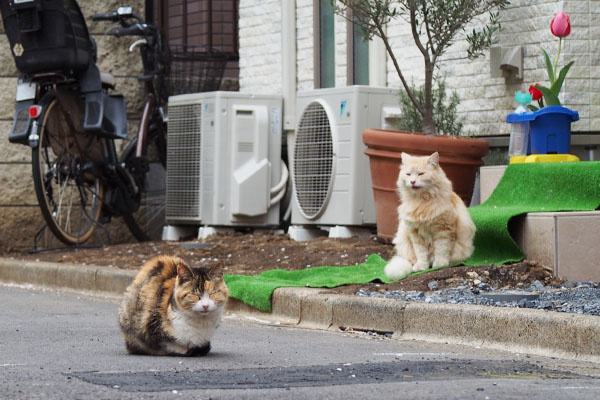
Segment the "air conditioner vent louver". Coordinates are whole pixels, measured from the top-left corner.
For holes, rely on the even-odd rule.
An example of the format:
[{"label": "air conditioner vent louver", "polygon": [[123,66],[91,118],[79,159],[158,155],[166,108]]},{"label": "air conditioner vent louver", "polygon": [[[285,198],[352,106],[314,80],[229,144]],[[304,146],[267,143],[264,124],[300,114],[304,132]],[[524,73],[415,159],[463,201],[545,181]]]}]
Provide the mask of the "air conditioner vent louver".
[{"label": "air conditioner vent louver", "polygon": [[294,187],[300,210],[305,217],[309,219],[315,218],[319,215],[326,203],[332,183],[333,145],[331,128],[328,116],[322,105],[318,102],[312,102],[303,111],[296,134],[296,140],[294,150]]},{"label": "air conditioner vent louver", "polygon": [[201,143],[202,103],[192,104],[174,105],[169,108],[167,159],[167,203],[166,213],[167,217],[188,218],[200,218],[199,202],[201,167]]},{"label": "air conditioner vent louver", "polygon": [[237,151],[240,152],[245,152],[252,153],[254,150],[254,143],[250,142],[238,142]]}]

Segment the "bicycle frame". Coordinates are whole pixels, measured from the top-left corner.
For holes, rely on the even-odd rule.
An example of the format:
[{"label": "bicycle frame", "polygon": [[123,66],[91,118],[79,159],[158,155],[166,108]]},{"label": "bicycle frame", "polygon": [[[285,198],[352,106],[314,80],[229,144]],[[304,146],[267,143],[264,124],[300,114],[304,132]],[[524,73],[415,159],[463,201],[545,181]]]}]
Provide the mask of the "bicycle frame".
[{"label": "bicycle frame", "polygon": [[[143,203],[146,208],[154,206],[144,199],[152,194],[146,192],[146,182],[152,181],[147,146],[156,145],[163,172],[166,160],[165,121],[160,95],[155,80],[162,72],[162,37],[155,27],[146,25],[141,18],[127,9],[113,13],[95,15],[94,19],[119,21],[122,27],[117,30],[116,36],[143,36],[129,50],[139,45],[144,71],[139,79],[145,83],[147,94],[138,132],[119,160],[114,139],[126,139],[126,111],[123,96],[108,91],[113,86],[103,81],[95,61],[96,43],[90,38],[93,54],[87,67],[78,71],[39,71],[21,74],[18,84],[15,113],[9,138],[11,142],[31,146],[34,156],[32,162],[36,194],[45,219],[52,232],[62,241],[68,244],[79,243],[80,237],[85,242],[93,229],[89,227],[82,233],[63,230],[58,221],[62,199],[55,196],[72,181],[79,190],[82,212],[95,225],[101,212],[108,220],[112,216],[123,216],[127,225],[138,240],[148,240],[136,213]],[[85,197],[91,197],[100,208],[94,206],[94,216],[88,214]],[[52,121],[53,129],[46,125],[46,121]]]}]

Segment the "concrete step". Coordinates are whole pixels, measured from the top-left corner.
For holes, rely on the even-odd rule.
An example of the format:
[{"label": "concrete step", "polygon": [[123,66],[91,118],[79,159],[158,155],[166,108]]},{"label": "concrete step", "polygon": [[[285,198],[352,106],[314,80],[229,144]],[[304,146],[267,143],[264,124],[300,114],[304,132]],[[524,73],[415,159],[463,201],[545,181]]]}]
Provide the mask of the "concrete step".
[{"label": "concrete step", "polygon": [[553,268],[555,275],[565,279],[576,281],[600,281],[600,210],[590,212],[569,212],[531,213],[517,218],[511,222],[511,233],[516,242],[523,250],[527,259],[537,261],[544,265]]},{"label": "concrete step", "polygon": [[[576,281],[600,281],[600,211],[588,212],[565,212],[531,213],[515,218],[509,223],[509,231],[519,246],[523,249],[526,259],[538,262],[553,269],[555,275],[561,278]],[[495,188],[503,173],[506,166],[481,167],[480,176],[481,181],[480,188],[481,203],[487,200]]]}]

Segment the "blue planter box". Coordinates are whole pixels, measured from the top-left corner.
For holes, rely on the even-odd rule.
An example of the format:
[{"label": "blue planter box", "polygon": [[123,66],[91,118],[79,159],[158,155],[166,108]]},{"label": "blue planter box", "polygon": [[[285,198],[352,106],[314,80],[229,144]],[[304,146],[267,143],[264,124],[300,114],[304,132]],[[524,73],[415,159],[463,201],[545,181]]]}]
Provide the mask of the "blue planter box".
[{"label": "blue planter box", "polygon": [[537,111],[520,114],[509,114],[507,117],[507,123],[524,122],[529,122],[530,128],[528,154],[568,154],[570,150],[570,143],[571,123],[580,119],[578,112],[569,109],[561,106],[547,106]]}]

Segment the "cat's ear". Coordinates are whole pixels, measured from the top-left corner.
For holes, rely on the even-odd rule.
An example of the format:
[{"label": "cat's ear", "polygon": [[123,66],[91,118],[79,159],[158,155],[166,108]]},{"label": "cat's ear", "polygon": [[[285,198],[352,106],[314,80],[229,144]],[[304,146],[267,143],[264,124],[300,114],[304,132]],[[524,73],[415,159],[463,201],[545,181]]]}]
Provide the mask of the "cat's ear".
[{"label": "cat's ear", "polygon": [[181,284],[191,281],[193,278],[193,274],[189,267],[182,263],[177,264],[177,274],[180,285]]},{"label": "cat's ear", "polygon": [[405,162],[406,161],[407,161],[412,157],[408,154],[403,152],[401,154],[401,163],[404,164]]},{"label": "cat's ear", "polygon": [[221,278],[222,280],[224,269],[224,262],[220,261],[212,267],[209,270],[208,274],[211,279],[217,278]]},{"label": "cat's ear", "polygon": [[437,167],[439,164],[439,153],[437,152],[435,152],[428,157],[427,163],[428,165],[433,168]]}]

